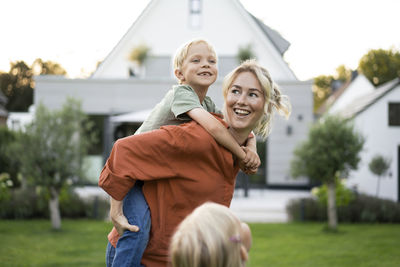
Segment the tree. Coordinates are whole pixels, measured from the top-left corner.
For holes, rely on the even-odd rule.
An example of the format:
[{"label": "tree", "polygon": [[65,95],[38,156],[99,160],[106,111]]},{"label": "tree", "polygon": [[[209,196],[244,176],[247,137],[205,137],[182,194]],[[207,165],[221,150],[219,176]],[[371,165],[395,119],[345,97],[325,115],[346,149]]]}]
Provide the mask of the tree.
[{"label": "tree", "polygon": [[335,75],[321,75],[314,78],[313,88],[314,108],[315,113],[326,100],[334,91],[333,84],[337,84],[341,85],[345,83],[351,79],[352,70],[348,68],[344,65],[339,65],[336,69]]},{"label": "tree", "polygon": [[93,143],[95,138],[91,132],[92,125],[87,118],[87,116],[82,112],[80,102],[69,98],[61,110],[51,111],[41,104],[37,105],[34,119],[26,128],[15,148],[20,161],[22,174],[32,183],[37,186],[41,186],[47,190],[49,194],[49,210],[53,229],[61,229],[61,218],[59,208],[59,195],[62,188],[71,184],[76,184],[84,179],[83,164],[83,159],[87,152],[89,145]]},{"label": "tree", "polygon": [[313,180],[320,181],[327,185],[328,191],[328,203],[327,207],[328,221],[328,228],[332,230],[337,230],[337,217],[335,193],[335,181],[344,174],[352,169],[356,169],[360,160],[359,153],[362,149],[364,143],[364,139],[360,134],[356,132],[353,126],[350,122],[336,116],[328,116],[320,119],[320,121],[312,126],[309,131],[308,139],[296,147],[291,164],[291,173],[293,177],[306,176]]},{"label": "tree", "polygon": [[240,46],[237,54],[237,58],[239,62],[240,63],[241,63],[247,60],[251,59],[255,59],[256,57],[255,52],[254,52],[251,44],[250,43],[244,46]]},{"label": "tree", "polygon": [[319,76],[314,78],[313,89],[312,87],[313,93],[314,106],[313,108],[314,112],[316,112],[329,96],[331,93],[331,86],[332,82],[334,79],[332,75],[329,76],[325,75],[321,75]]},{"label": "tree", "polygon": [[43,61],[42,59],[38,58],[33,62],[32,67],[33,73],[36,75],[66,75],[67,73],[65,69],[58,63],[51,61]]},{"label": "tree", "polygon": [[15,132],[8,129],[7,126],[0,125],[0,174],[7,174],[8,179],[12,182],[12,187],[18,187],[20,184],[20,180],[19,182],[17,177],[18,173],[19,165],[18,167],[17,161],[15,157],[10,150],[10,146],[15,142],[17,137]]},{"label": "tree", "polygon": [[384,157],[380,155],[377,155],[373,157],[369,164],[369,168],[371,172],[377,176],[378,176],[377,188],[376,195],[378,198],[380,183],[380,178],[386,175],[386,174],[389,169],[391,162],[391,160]]},{"label": "tree", "polygon": [[150,49],[147,45],[143,44],[140,44],[132,49],[129,55],[129,60],[130,60],[137,63],[139,65],[137,66],[142,66],[143,62],[144,63],[148,56],[150,51]]},{"label": "tree", "polygon": [[29,66],[23,61],[12,62],[10,69],[8,73],[2,73],[0,77],[0,87],[4,94],[8,99],[8,101],[6,105],[6,109],[10,111],[27,111],[29,107],[33,102],[33,91],[32,72]]},{"label": "tree", "polygon": [[396,78],[400,76],[400,52],[393,49],[386,50],[382,49],[378,49],[376,50],[371,50],[365,55],[360,59],[358,69],[376,86],[380,85]]},{"label": "tree", "polygon": [[29,107],[33,104],[33,90],[34,86],[33,75],[39,75],[43,74],[54,75],[65,75],[66,71],[57,63],[50,61],[43,61],[40,59],[36,59],[32,65],[32,67],[28,66],[24,61],[20,61],[12,62],[8,73],[0,73],[0,88],[8,100],[5,108],[9,111],[27,111]]}]

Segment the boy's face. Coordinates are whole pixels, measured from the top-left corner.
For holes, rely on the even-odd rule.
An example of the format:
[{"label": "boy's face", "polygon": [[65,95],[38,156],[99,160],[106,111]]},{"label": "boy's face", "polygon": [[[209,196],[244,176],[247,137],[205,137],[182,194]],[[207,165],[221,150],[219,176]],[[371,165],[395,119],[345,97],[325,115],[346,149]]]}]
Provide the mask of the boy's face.
[{"label": "boy's face", "polygon": [[188,53],[186,58],[183,62],[181,69],[175,70],[175,74],[182,84],[186,84],[189,85],[195,89],[203,89],[207,90],[210,85],[215,82],[218,74],[216,58],[214,54],[210,50],[206,44],[201,42],[201,43],[194,44],[189,48]]}]

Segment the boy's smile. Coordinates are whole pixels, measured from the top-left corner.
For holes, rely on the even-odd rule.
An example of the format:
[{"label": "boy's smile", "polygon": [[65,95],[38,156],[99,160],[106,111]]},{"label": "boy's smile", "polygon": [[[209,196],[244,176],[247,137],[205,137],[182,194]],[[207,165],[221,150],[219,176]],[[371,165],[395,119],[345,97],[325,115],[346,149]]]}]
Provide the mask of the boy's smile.
[{"label": "boy's smile", "polygon": [[210,85],[216,81],[218,72],[217,65],[217,60],[215,55],[209,48],[206,43],[200,42],[202,43],[193,44],[189,49],[186,57],[182,65],[182,68],[178,70],[175,70],[175,74],[182,84],[186,84],[191,86],[196,92],[200,93],[206,93]]}]

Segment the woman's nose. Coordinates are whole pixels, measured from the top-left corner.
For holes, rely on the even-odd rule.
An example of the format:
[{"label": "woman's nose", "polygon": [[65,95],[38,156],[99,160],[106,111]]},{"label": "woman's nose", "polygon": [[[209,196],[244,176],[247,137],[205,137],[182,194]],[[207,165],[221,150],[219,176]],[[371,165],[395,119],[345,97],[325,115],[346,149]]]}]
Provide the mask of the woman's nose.
[{"label": "woman's nose", "polygon": [[246,94],[242,93],[242,95],[241,93],[237,101],[238,104],[245,105],[247,103],[247,99]]}]

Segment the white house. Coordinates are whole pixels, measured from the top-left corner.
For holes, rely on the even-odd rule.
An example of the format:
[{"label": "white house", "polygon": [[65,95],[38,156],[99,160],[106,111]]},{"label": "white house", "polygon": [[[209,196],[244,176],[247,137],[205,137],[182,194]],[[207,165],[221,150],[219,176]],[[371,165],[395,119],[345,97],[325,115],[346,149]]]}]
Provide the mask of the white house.
[{"label": "white house", "polygon": [[[59,108],[68,95],[82,100],[84,110],[95,119],[103,134],[103,148],[93,157],[97,157],[97,168],[100,172],[103,163],[98,159],[107,157],[112,141],[120,135],[120,131],[131,134],[145,113],[159,102],[172,85],[176,83],[171,66],[171,60],[177,48],[182,44],[193,38],[205,38],[214,46],[219,58],[219,79],[210,87],[208,95],[222,108],[223,100],[221,89],[222,78],[238,64],[237,54],[240,47],[250,45],[259,62],[269,70],[273,78],[280,86],[284,94],[289,95],[294,110],[289,121],[276,117],[272,133],[262,148],[264,167],[259,169],[263,184],[270,187],[297,187],[308,186],[308,180],[304,179],[295,180],[290,177],[289,164],[294,146],[306,137],[308,126],[313,122],[311,81],[299,81],[284,60],[283,55],[290,45],[279,33],[265,25],[258,19],[245,10],[239,0],[152,0],[122,38],[108,55],[89,79],[68,79],[61,77],[40,76],[35,78],[36,84],[34,100],[36,104],[41,102],[50,108]],[[128,58],[130,51],[140,45],[144,45],[150,48],[150,54],[141,68],[136,67]],[[110,125],[122,120],[114,116],[134,112],[135,121],[129,122],[135,126],[120,125],[113,131]]]},{"label": "white house", "polygon": [[361,154],[361,160],[358,170],[351,172],[347,184],[351,187],[356,187],[358,191],[372,195],[376,195],[377,191],[377,177],[373,175],[369,169],[368,165],[374,156],[379,155],[391,159],[391,165],[387,176],[381,179],[378,196],[400,202],[400,103],[400,77],[377,88],[372,92],[361,97],[355,99],[346,107],[337,112],[344,117],[351,118],[354,122],[355,127],[365,138],[364,148]]},{"label": "white house", "polygon": [[376,89],[371,82],[362,74],[357,74],[357,76],[347,84],[338,89],[335,93],[330,96],[325,103],[328,107],[328,113],[331,114],[335,113],[342,109],[351,103],[353,100],[372,92]]},{"label": "white house", "polygon": [[355,187],[358,191],[372,195],[377,195],[378,179],[369,169],[368,164],[374,156],[379,155],[391,159],[391,165],[387,176],[381,179],[378,195],[380,197],[400,201],[400,178],[399,174],[400,164],[399,162],[400,158],[400,96],[399,79],[394,80],[376,88],[372,84],[364,75],[358,74],[353,80],[345,84],[329,97],[320,110],[321,113],[332,114],[338,114],[352,119],[357,130],[365,136],[366,140],[363,151],[361,153],[361,161],[358,170],[351,172],[347,183],[349,187]]}]

